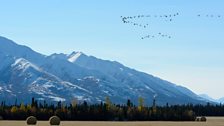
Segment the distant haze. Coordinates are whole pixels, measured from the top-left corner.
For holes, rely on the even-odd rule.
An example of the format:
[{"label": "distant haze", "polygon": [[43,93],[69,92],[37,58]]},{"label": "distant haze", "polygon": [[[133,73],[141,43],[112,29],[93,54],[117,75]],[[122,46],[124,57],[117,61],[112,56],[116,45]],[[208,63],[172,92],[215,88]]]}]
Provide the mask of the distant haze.
[{"label": "distant haze", "polygon": [[[178,84],[180,84],[191,89],[198,94],[204,93],[216,99],[224,96],[224,41],[223,30],[224,22],[224,0],[190,0],[186,1],[182,0],[142,0],[138,1],[122,0],[113,0],[109,2],[104,0],[92,1],[83,0],[78,2],[71,0],[64,1],[60,0],[35,1],[25,0],[14,1],[9,0],[7,1],[1,1],[0,8],[0,13],[1,17],[0,24],[0,36],[4,36],[16,41],[20,44],[26,45],[37,51],[48,55],[55,52],[63,52],[69,54],[73,51],[81,51],[87,54],[92,55],[104,59],[116,60],[135,69],[149,73]],[[176,13],[177,11],[180,15],[171,22],[165,22],[159,19],[155,19],[143,18],[135,21],[140,22],[145,22],[149,24],[149,28],[145,29],[122,23],[120,16],[132,16],[142,14],[160,15]],[[159,32],[167,33],[171,35],[172,39],[162,38],[147,39],[141,40],[141,36],[152,34]],[[198,14],[205,15],[222,15],[218,18],[212,17],[208,18],[204,16],[197,17]]]}]

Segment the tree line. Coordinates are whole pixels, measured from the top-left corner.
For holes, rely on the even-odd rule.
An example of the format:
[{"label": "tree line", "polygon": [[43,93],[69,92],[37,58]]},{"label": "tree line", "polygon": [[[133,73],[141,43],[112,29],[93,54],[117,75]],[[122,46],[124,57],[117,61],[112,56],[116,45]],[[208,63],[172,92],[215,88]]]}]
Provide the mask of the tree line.
[{"label": "tree line", "polygon": [[29,116],[35,116],[39,120],[47,120],[54,115],[58,116],[62,120],[68,120],[91,121],[194,121],[196,118],[196,116],[224,116],[224,106],[220,104],[221,105],[212,105],[208,103],[207,105],[195,105],[191,104],[183,105],[168,105],[168,103],[164,106],[155,106],[155,99],[152,106],[144,106],[144,98],[139,98],[138,106],[134,105],[129,99],[126,104],[115,104],[111,103],[109,98],[107,97],[104,102],[102,102],[99,104],[89,104],[85,101],[78,104],[77,100],[72,101],[70,104],[63,104],[61,101],[56,104],[49,104],[45,102],[39,102],[33,98],[32,99],[31,104],[26,104],[21,103],[17,105],[17,103],[13,105],[6,105],[4,100],[1,102],[0,109],[0,117],[6,120],[25,120]]}]

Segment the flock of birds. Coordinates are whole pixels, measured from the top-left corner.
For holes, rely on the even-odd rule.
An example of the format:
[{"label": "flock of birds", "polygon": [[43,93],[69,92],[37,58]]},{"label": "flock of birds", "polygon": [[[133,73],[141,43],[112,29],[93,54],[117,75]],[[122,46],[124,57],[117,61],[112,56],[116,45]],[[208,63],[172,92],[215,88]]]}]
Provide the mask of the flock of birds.
[{"label": "flock of birds", "polygon": [[[125,24],[129,24],[135,26],[141,27],[144,28],[148,28],[149,26],[149,24],[148,23],[144,24],[139,23],[135,22],[134,18],[135,19],[148,18],[160,18],[164,19],[164,21],[172,22],[174,19],[176,17],[180,15],[181,14],[177,12],[177,13],[172,14],[156,15],[143,15],[127,16],[121,16],[122,22]],[[142,36],[141,39],[152,38],[160,37],[165,38],[171,39],[171,36],[167,34],[164,34],[160,32],[158,33],[152,35],[152,34],[145,35],[147,36]],[[220,18],[224,17],[223,15],[207,14],[198,14],[195,16],[199,17],[214,18]]]},{"label": "flock of birds", "polygon": [[127,23],[132,24],[136,26],[138,26],[146,28],[149,24],[140,24],[129,20],[143,18],[165,18],[165,21],[173,21],[173,17],[175,17],[179,15],[179,13],[175,13],[177,14],[162,15],[144,15],[130,16],[125,17],[121,16],[123,23]]},{"label": "flock of birds", "polygon": [[[170,21],[169,22],[173,21],[174,17],[179,16],[179,13],[175,13],[173,14],[157,15],[142,15],[130,16],[124,17],[126,16],[121,16],[122,22],[125,24],[131,24],[131,25],[140,27],[145,28],[149,27],[149,26],[148,22],[147,24],[141,24],[133,21],[134,19],[147,18],[163,18],[165,22],[166,21]],[[141,37],[141,39],[152,38],[158,37],[162,37],[165,38],[165,37],[170,39],[171,37],[170,35],[164,34],[160,32],[159,33],[152,35],[148,35]]]},{"label": "flock of birds", "polygon": [[222,18],[224,16],[220,15],[208,14],[198,14],[197,17],[201,17],[214,18]]},{"label": "flock of birds", "polygon": [[164,34],[163,34],[159,32],[158,34],[152,35],[147,35],[140,38],[143,39],[150,38],[161,37],[165,37],[170,39],[172,37],[170,35]]}]

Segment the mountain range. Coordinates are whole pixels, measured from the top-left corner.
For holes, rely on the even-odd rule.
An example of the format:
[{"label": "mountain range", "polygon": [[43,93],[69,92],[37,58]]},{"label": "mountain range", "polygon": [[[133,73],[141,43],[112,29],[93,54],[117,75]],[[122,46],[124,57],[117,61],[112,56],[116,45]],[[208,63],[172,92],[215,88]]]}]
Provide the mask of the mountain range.
[{"label": "mountain range", "polygon": [[209,102],[211,102],[211,101],[216,103],[220,103],[224,104],[224,97],[217,99],[215,99],[206,94],[199,94],[199,96],[203,98]]},{"label": "mountain range", "polygon": [[137,105],[139,97],[144,98],[145,104],[152,104],[153,99],[155,98],[157,104],[164,105],[167,103],[172,104],[185,104],[189,103],[196,104],[205,104],[207,101],[190,90],[184,87],[159,78],[149,74],[127,67],[116,61],[104,60],[97,58],[93,56],[89,56],[81,52],[73,52],[70,54],[53,54],[48,56],[39,53],[26,46],[16,44],[15,42],[4,37],[0,37],[0,100],[5,100],[10,103],[14,103],[15,100],[25,102],[30,102],[31,98],[34,97],[39,100],[45,100],[50,102],[61,101],[68,103],[75,99],[81,102],[86,101],[90,103],[98,103],[105,100],[105,97],[109,97],[113,103],[125,104],[128,98]]}]

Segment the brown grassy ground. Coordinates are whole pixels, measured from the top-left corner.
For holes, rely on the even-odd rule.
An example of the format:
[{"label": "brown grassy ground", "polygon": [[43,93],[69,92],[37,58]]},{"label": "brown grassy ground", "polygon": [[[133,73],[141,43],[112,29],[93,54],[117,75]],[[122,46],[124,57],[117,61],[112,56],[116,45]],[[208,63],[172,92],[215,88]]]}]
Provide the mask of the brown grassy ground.
[{"label": "brown grassy ground", "polygon": [[[150,122],[151,121],[143,122],[94,122],[90,121],[86,122],[80,121],[62,121],[60,126],[224,126],[224,117],[207,117],[207,122],[165,122],[161,121],[157,122],[154,121]],[[0,126],[27,126],[27,125],[25,121],[0,121]],[[38,121],[37,124],[37,126],[50,126],[49,122],[47,121]]]}]

